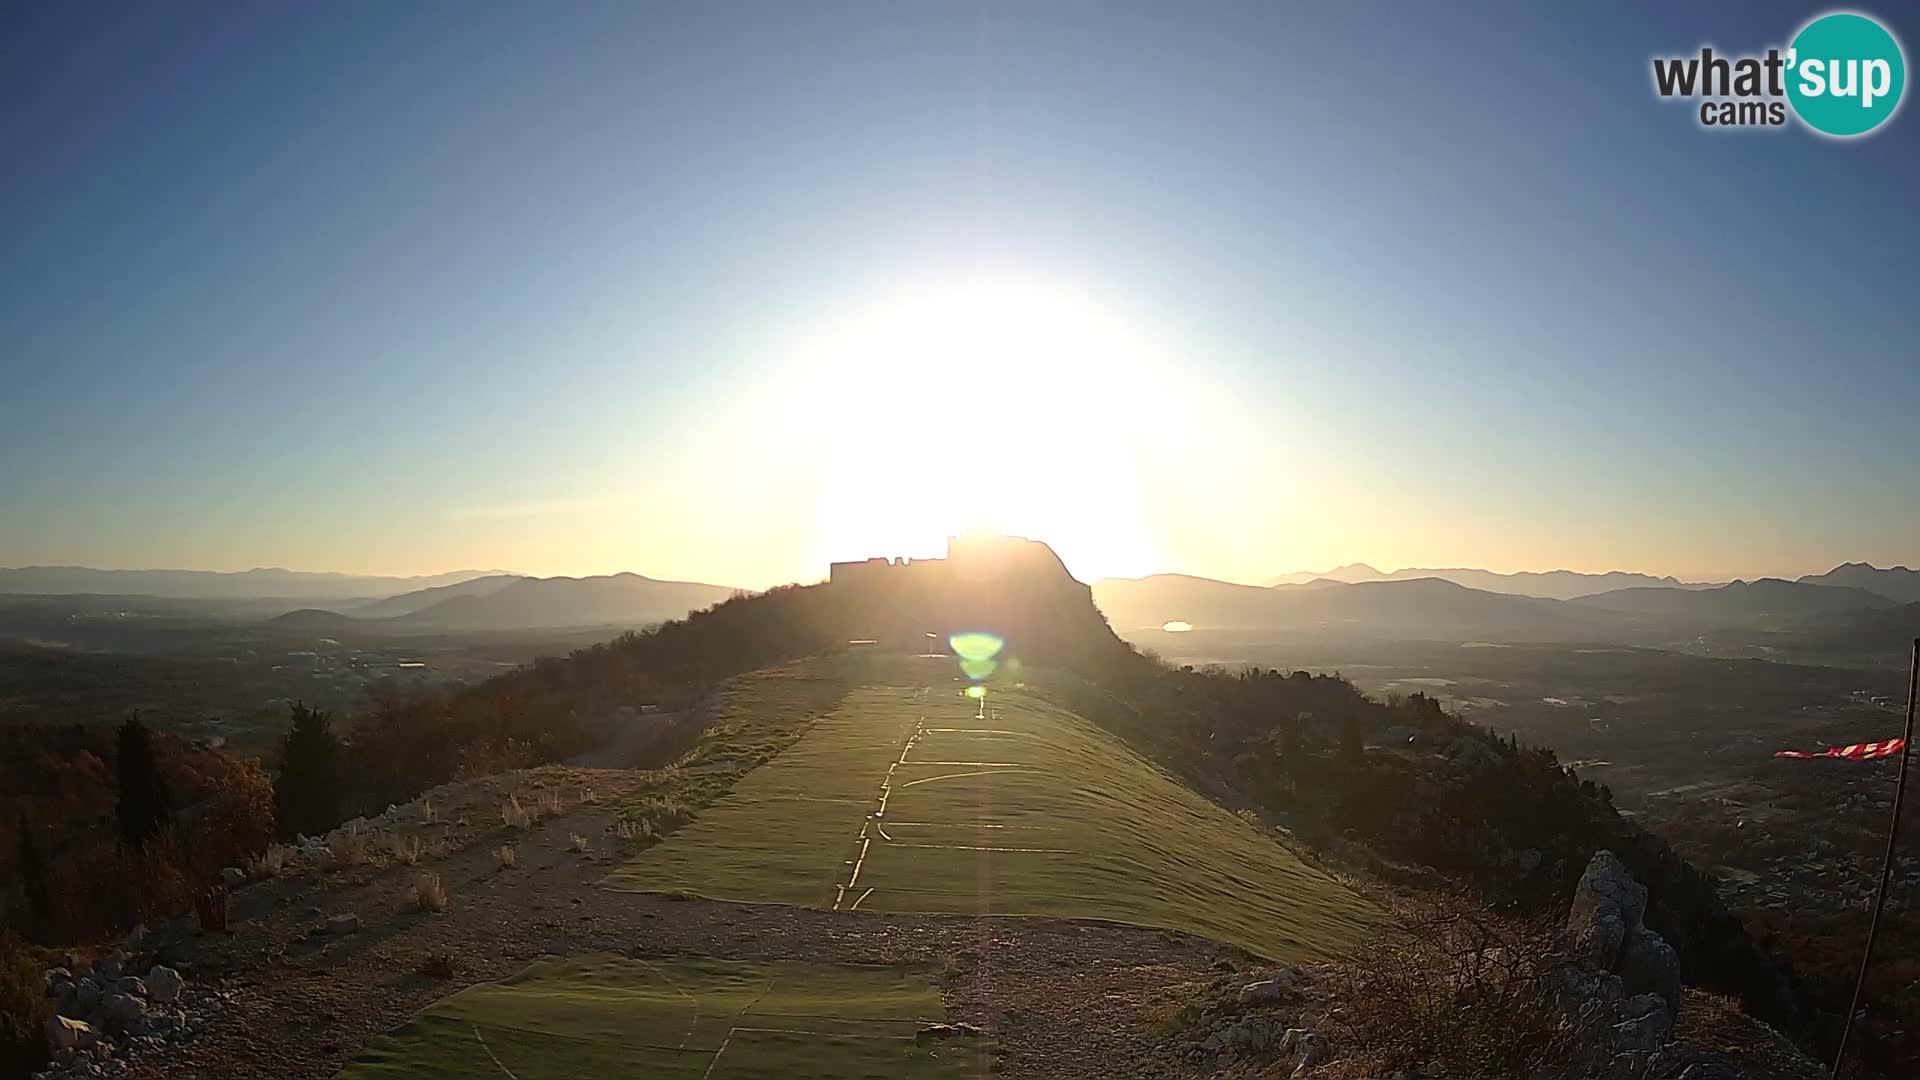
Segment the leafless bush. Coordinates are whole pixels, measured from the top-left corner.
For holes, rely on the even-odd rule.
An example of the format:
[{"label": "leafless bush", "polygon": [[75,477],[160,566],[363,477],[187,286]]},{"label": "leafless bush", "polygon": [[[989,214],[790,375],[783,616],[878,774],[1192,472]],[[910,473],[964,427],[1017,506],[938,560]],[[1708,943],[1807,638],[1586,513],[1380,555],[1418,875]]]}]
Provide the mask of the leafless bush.
[{"label": "leafless bush", "polygon": [[570,835],[570,844],[571,850],[577,853],[585,853],[590,850],[590,844],[587,838],[579,834],[575,833]]},{"label": "leafless bush", "polygon": [[1551,924],[1506,921],[1481,910],[1471,901],[1459,898],[1407,913],[1403,931],[1379,939],[1334,976],[1334,996],[1340,1005],[1336,1044],[1357,1050],[1349,1060],[1385,1075],[1402,1068],[1417,1068],[1449,1077],[1500,1077],[1524,1075],[1571,1056],[1580,1037],[1554,1001],[1555,980],[1568,959]]},{"label": "leafless bush", "polygon": [[504,823],[511,828],[527,829],[531,827],[533,820],[532,816],[515,794],[510,794],[507,802],[502,805],[501,814]]},{"label": "leafless bush", "polygon": [[292,849],[285,845],[277,843],[272,843],[258,855],[247,859],[244,868],[250,878],[261,879],[273,878],[284,872],[290,861]]},{"label": "leafless bush", "polygon": [[330,839],[328,844],[334,868],[342,868],[363,865],[369,861],[373,852],[373,845],[369,837],[359,832],[357,828],[350,828],[339,832]]},{"label": "leafless bush", "polygon": [[406,837],[396,835],[390,838],[389,848],[391,856],[396,863],[412,866],[419,861],[421,854],[421,846],[418,838]]},{"label": "leafless bush", "polygon": [[449,948],[441,947],[429,951],[422,959],[417,969],[417,973],[424,976],[445,980],[458,977],[466,967],[461,957]]},{"label": "leafless bush", "polygon": [[421,910],[436,913],[443,913],[451,908],[450,898],[438,874],[430,872],[422,874],[415,880],[413,893],[416,906]]},{"label": "leafless bush", "polygon": [[541,792],[537,801],[537,817],[549,817],[558,816],[564,813],[566,809],[565,801],[560,791],[556,788],[550,788]]},{"label": "leafless bush", "polygon": [[513,845],[502,845],[494,851],[500,869],[509,869],[515,866],[517,861],[517,851]]}]

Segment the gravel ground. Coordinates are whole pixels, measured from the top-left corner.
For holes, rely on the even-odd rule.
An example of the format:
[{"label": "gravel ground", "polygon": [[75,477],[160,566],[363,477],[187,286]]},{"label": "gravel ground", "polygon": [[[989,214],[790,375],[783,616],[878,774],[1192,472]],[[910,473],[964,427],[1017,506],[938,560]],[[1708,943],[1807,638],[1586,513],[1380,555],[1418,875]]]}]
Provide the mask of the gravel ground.
[{"label": "gravel ground", "polygon": [[[1253,960],[1237,950],[1179,933],[1111,924],[1032,919],[843,913],[606,891],[595,885],[618,857],[606,805],[576,805],[525,830],[506,830],[493,809],[508,788],[575,790],[588,783],[600,795],[618,795],[626,773],[545,770],[490,779],[434,796],[442,819],[470,818],[467,825],[420,827],[438,836],[418,866],[388,865],[291,874],[243,887],[233,895],[233,933],[203,936],[178,923],[160,936],[182,939],[194,982],[236,989],[235,1002],[190,1043],[129,1060],[122,1077],[327,1077],[378,1035],[464,985],[508,975],[540,955],[611,951],[642,957],[694,954],[738,958],[913,964],[926,968],[945,993],[951,1019],[979,1024],[994,1036],[994,1076],[1177,1076],[1187,1070],[1171,1042],[1155,1036],[1156,1027],[1226,965],[1249,969]],[[453,905],[445,914],[424,913],[413,902],[413,882],[425,870],[439,874]],[[451,980],[418,974],[423,958],[442,949],[460,959],[461,971]],[[346,934],[317,932],[329,916],[358,914],[360,930]],[[493,850],[508,839],[516,842],[516,866],[502,869]],[[573,835],[588,838],[589,852],[571,851]]]}]

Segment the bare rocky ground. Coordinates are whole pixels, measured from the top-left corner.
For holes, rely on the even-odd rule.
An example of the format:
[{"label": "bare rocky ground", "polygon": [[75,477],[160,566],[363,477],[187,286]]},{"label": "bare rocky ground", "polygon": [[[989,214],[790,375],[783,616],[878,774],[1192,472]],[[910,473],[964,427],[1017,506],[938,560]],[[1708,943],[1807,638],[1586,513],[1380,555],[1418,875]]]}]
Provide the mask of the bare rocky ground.
[{"label": "bare rocky ground", "polygon": [[[734,958],[913,964],[928,969],[945,994],[951,1020],[973,1023],[992,1034],[995,1076],[1178,1076],[1188,1072],[1183,1050],[1155,1033],[1202,984],[1229,968],[1256,973],[1254,961],[1237,950],[1182,934],[1116,925],[1017,918],[920,917],[831,912],[608,891],[595,886],[627,846],[613,833],[612,804],[646,776],[624,770],[543,769],[450,785],[431,794],[437,823],[423,822],[419,803],[400,808],[363,833],[376,853],[396,837],[423,839],[419,863],[408,866],[376,854],[376,862],[330,869],[296,866],[233,890],[231,933],[202,935],[190,921],[154,930],[139,947],[176,962],[192,986],[226,991],[227,1004],[186,1042],[117,1053],[110,1073],[126,1077],[326,1077],[375,1037],[464,985],[509,975],[540,955],[611,951],[646,957],[694,954]],[[502,825],[499,806],[511,790],[530,808],[557,794],[558,811],[521,830]],[[426,872],[438,873],[451,907],[439,914],[419,909],[413,883]],[[451,978],[422,973],[435,955],[453,959]],[[503,868],[495,851],[510,842],[515,865]],[[341,915],[354,915],[355,929],[332,926]]]}]

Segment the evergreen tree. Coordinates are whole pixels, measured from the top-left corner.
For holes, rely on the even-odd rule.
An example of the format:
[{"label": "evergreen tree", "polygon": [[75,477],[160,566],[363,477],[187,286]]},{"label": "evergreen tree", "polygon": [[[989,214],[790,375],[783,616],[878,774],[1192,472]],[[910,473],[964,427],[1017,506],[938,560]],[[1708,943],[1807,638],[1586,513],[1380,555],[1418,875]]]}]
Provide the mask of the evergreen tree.
[{"label": "evergreen tree", "polygon": [[134,713],[120,728],[118,734],[118,791],[117,814],[122,844],[139,849],[170,827],[173,821],[173,809],[165,780],[160,772],[152,733]]},{"label": "evergreen tree", "polygon": [[50,890],[44,858],[33,836],[27,815],[20,815],[17,859],[21,883],[29,910],[36,920],[43,922],[48,918],[51,910]]},{"label": "evergreen tree", "polygon": [[340,740],[331,727],[331,718],[320,711],[295,702],[291,707],[290,727],[281,742],[281,769],[274,785],[275,816],[281,836],[289,838],[299,834],[320,835],[335,826],[339,821]]}]

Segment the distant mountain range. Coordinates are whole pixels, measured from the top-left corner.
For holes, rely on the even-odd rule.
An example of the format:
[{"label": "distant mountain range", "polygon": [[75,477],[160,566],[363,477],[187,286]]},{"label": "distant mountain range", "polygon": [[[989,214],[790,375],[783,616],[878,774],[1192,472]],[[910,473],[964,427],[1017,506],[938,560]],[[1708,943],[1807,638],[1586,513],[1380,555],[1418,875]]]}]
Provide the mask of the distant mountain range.
[{"label": "distant mountain range", "polygon": [[1880,569],[1865,563],[1846,563],[1824,574],[1804,576],[1797,580],[1804,583],[1862,588],[1903,603],[1920,602],[1920,571],[1903,566]]},{"label": "distant mountain range", "polygon": [[499,575],[403,594],[342,612],[307,609],[290,612],[268,621],[273,626],[304,631],[359,630],[380,633],[417,633],[601,626],[636,627],[678,618],[726,599],[739,590],[709,584],[658,580],[631,573],[607,576],[539,578]]},{"label": "distant mountain range", "polygon": [[1691,589],[1712,588],[1709,584],[1687,583],[1674,578],[1615,571],[1593,574],[1562,570],[1505,574],[1474,568],[1404,568],[1386,574],[1365,563],[1352,563],[1321,574],[1299,572],[1272,579],[1269,584],[1304,584],[1319,580],[1332,580],[1351,584],[1381,581],[1398,581],[1436,578],[1484,591],[1553,599],[1569,599],[1610,590],[1640,586]]},{"label": "distant mountain range", "polygon": [[1093,585],[1094,601],[1121,632],[1182,621],[1200,629],[1235,629],[1427,640],[1553,641],[1590,640],[1604,637],[1624,619],[1602,608],[1587,608],[1559,601],[1478,590],[1436,578],[1348,583],[1327,579],[1264,588],[1179,575],[1159,575],[1138,579],[1106,579]]},{"label": "distant mountain range", "polygon": [[1348,583],[1322,577],[1306,583],[1260,587],[1180,575],[1159,575],[1140,579],[1106,579],[1093,585],[1094,598],[1112,624],[1123,632],[1183,622],[1200,629],[1360,636],[1385,639],[1511,642],[1577,641],[1656,642],[1734,626],[1758,629],[1793,628],[1819,617],[1863,616],[1896,606],[1892,599],[1866,589],[1769,579],[1716,586],[1637,586],[1566,599],[1516,595],[1472,588],[1439,577]]},{"label": "distant mountain range", "polygon": [[164,569],[136,570],[107,570],[74,566],[30,566],[17,568],[0,568],[0,593],[42,595],[86,594],[211,599],[268,598],[335,600],[353,598],[379,598],[422,589],[453,585],[477,578],[501,575],[503,571],[464,570],[418,577],[399,577],[292,571],[279,568],[259,568],[238,572],[222,572]]},{"label": "distant mountain range", "polygon": [[1895,600],[1865,589],[1771,579],[1750,582],[1738,581],[1720,587],[1695,590],[1639,587],[1616,590],[1575,599],[1576,604],[1620,612],[1693,618],[1720,618],[1740,621],[1762,619],[1795,619],[1818,615],[1895,607]]}]

